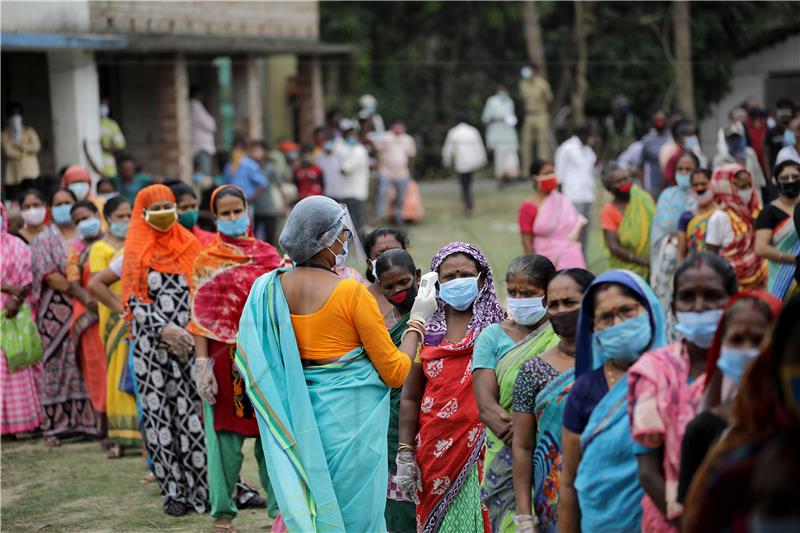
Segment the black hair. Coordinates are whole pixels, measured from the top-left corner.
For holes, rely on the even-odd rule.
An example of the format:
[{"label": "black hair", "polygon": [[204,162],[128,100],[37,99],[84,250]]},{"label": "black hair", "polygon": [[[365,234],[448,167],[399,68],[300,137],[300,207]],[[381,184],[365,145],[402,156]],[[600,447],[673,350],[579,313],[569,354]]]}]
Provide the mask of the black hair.
[{"label": "black hair", "polygon": [[781,172],[786,168],[790,166],[795,167],[800,172],[800,165],[797,161],[791,160],[786,160],[775,166],[773,172],[773,176],[776,181]]},{"label": "black hair", "polygon": [[21,206],[27,196],[32,195],[38,198],[43,204],[47,203],[45,196],[41,191],[35,188],[28,188],[18,195],[17,200]]},{"label": "black hair", "polygon": [[551,282],[559,277],[567,277],[571,279],[580,287],[582,295],[588,288],[595,279],[595,275],[588,270],[580,268],[568,268],[566,269],[558,270],[550,280]]},{"label": "black hair", "polygon": [[[365,237],[363,246],[368,259],[370,258],[370,253],[372,249],[376,244],[379,238],[387,236],[393,236],[400,244],[403,250],[406,250],[408,246],[408,235],[403,231],[393,227],[381,227],[374,230]],[[373,275],[371,268],[367,268],[365,275],[370,283],[377,281]]]},{"label": "black hair", "polygon": [[742,311],[751,313],[753,307],[767,319],[768,323],[773,323],[776,318],[773,314],[772,310],[767,302],[754,296],[747,296],[738,300],[726,310],[724,318],[721,333],[723,334],[726,332],[730,319],[737,313]]},{"label": "black hair", "polygon": [[413,274],[416,273],[417,268],[411,255],[404,249],[391,249],[381,254],[376,261],[376,272],[379,277],[386,272],[395,267],[399,267],[404,269]]},{"label": "black hair", "polygon": [[122,205],[126,203],[130,204],[129,200],[125,197],[119,194],[117,194],[107,199],[103,207],[103,215],[106,220],[110,219],[111,215]]},{"label": "black hair", "polygon": [[778,108],[788,108],[792,110],[793,113],[794,111],[794,104],[792,100],[788,98],[780,98],[776,103],[775,107]]},{"label": "black hair", "polygon": [[135,159],[131,154],[127,153],[121,153],[116,156],[116,165],[120,165],[125,162],[129,161],[135,163]]},{"label": "black hair", "polygon": [[545,256],[533,253],[529,253],[516,257],[510,264],[507,271],[506,277],[512,274],[520,273],[533,281],[541,289],[546,290],[547,286],[555,275],[556,271],[552,261]]},{"label": "black hair", "polygon": [[193,188],[184,182],[179,180],[171,180],[164,183],[167,187],[169,187],[175,197],[176,202],[180,202],[180,198],[186,195],[190,195],[197,200],[197,195]]},{"label": "black hair", "polygon": [[616,287],[621,291],[624,296],[634,299],[641,304],[651,313],[651,308],[649,304],[644,297],[628,286],[618,282],[604,282],[593,287],[590,296],[588,303],[590,309],[594,309],[596,305],[598,294],[607,290],[612,287]]},{"label": "black hair", "polygon": [[194,84],[190,86],[189,92],[190,98],[197,98],[204,93],[202,89],[199,85]]},{"label": "black hair", "polygon": [[249,144],[249,149],[253,149],[254,148],[259,147],[265,150],[268,150],[269,148],[266,142],[262,140],[251,140]]},{"label": "black hair", "polygon": [[680,136],[684,136],[690,131],[694,131],[694,126],[692,122],[684,118],[682,118],[674,123],[671,129],[673,139],[676,139]]},{"label": "black hair", "polygon": [[212,212],[215,213],[217,212],[217,204],[220,199],[225,197],[232,196],[241,199],[244,205],[247,206],[247,201],[245,197],[243,192],[239,189],[235,187],[231,186],[225,186],[216,193],[213,203],[212,208]]},{"label": "black hair", "polygon": [[59,188],[52,192],[48,199],[48,205],[53,206],[54,197],[60,192],[64,192],[70,195],[73,199],[73,203],[78,201],[76,195],[70,189],[64,188]]},{"label": "black hair", "polygon": [[798,334],[798,327],[800,320],[800,295],[795,294],[787,303],[783,308],[777,319],[772,336],[773,341],[772,351],[776,362],[779,366],[788,354],[788,350],[792,342]]},{"label": "black hair", "polygon": [[6,107],[6,112],[8,116],[12,116],[13,112],[18,110],[20,114],[23,114],[24,112],[23,108],[21,104],[17,102],[8,102],[7,106]]},{"label": "black hair", "polygon": [[240,136],[237,136],[233,138],[232,148],[237,148],[246,149],[247,147],[247,143],[246,139]]},{"label": "black hair", "polygon": [[676,161],[676,164],[681,159],[685,157],[689,157],[693,160],[695,164],[695,168],[698,169],[701,167],[700,161],[697,155],[693,152],[689,150],[685,150],[678,158]]},{"label": "black hair", "polygon": [[576,125],[574,129],[574,134],[579,137],[585,135],[587,136],[591,134],[592,130],[591,124],[587,122],[583,122]]},{"label": "black hair", "polygon": [[693,169],[690,175],[690,182],[691,184],[691,179],[695,174],[699,173],[705,176],[709,182],[712,180],[712,175],[710,170],[706,168],[698,168],[700,167]]},{"label": "black hair", "polygon": [[688,270],[694,268],[698,268],[704,264],[716,272],[722,280],[725,291],[730,296],[738,292],[739,288],[738,281],[734,270],[730,263],[717,254],[708,251],[694,252],[687,257],[677,266],[673,280],[673,298],[677,291],[678,283],[678,279]]},{"label": "black hair", "polygon": [[114,191],[115,191],[116,193],[117,189],[115,182],[110,178],[102,178],[97,182],[96,189],[99,190],[101,185],[111,185]]},{"label": "black hair", "polygon": [[540,174],[541,170],[544,166],[548,164],[552,164],[552,162],[547,160],[539,159],[535,159],[531,165],[529,171],[531,176],[538,175]]},{"label": "black hair", "polygon": [[70,214],[73,214],[77,209],[82,208],[86,208],[95,214],[98,214],[99,212],[95,204],[88,200],[80,200],[73,203],[70,210]]}]

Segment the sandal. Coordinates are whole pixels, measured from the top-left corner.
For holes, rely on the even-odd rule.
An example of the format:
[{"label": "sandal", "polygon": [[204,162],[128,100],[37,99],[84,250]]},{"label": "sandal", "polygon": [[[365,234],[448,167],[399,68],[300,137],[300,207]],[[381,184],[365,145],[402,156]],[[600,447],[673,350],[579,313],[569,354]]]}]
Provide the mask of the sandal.
[{"label": "sandal", "polygon": [[230,521],[226,523],[220,523],[215,520],[214,527],[214,533],[237,533],[237,530],[233,526],[232,520],[228,519]]},{"label": "sandal", "polygon": [[52,448],[61,446],[61,440],[57,437],[54,436],[44,437],[44,442],[45,446]]},{"label": "sandal", "polygon": [[143,478],[140,482],[140,483],[145,484],[152,483],[156,481],[156,477],[155,476],[152,472],[148,472]]},{"label": "sandal", "polygon": [[113,443],[108,447],[107,452],[107,459],[115,459],[123,457],[124,453],[124,448],[121,444]]}]

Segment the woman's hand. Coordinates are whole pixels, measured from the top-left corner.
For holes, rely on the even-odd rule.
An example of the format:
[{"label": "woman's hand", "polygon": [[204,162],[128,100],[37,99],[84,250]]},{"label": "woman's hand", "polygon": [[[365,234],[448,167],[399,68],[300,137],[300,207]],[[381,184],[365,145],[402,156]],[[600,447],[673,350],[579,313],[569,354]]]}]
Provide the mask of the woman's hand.
[{"label": "woman's hand", "polygon": [[507,445],[510,446],[512,442],[513,435],[512,418],[503,408],[489,410],[482,418],[484,422],[491,431]]},{"label": "woman's hand", "polygon": [[423,283],[416,297],[410,313],[410,319],[420,319],[424,325],[430,320],[437,308],[436,290],[435,287],[436,277],[435,273],[430,273],[423,276]]},{"label": "woman's hand", "polygon": [[169,324],[162,329],[161,337],[161,341],[165,343],[171,352],[180,357],[185,357],[189,355],[194,347],[194,340],[193,336],[183,329],[172,324]]},{"label": "woman's hand", "polygon": [[10,319],[15,317],[18,313],[20,309],[22,304],[20,299],[17,296],[13,295],[8,300],[4,308],[5,314],[6,312],[6,317]]},{"label": "woman's hand", "polygon": [[211,405],[215,404],[218,387],[214,373],[214,360],[207,357],[197,357],[195,360],[195,384],[199,396]]},{"label": "woman's hand", "polygon": [[398,488],[406,497],[418,505],[419,499],[417,493],[422,491],[423,488],[420,469],[416,460],[415,452],[409,449],[403,449],[397,453],[396,458],[397,472],[395,478]]}]

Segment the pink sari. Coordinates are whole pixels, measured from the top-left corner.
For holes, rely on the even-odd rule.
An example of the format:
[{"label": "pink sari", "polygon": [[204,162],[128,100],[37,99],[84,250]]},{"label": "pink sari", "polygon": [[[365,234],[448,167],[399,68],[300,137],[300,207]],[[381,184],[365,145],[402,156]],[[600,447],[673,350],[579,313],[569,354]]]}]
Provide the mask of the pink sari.
[{"label": "pink sari", "polygon": [[667,521],[681,516],[683,508],[677,501],[677,492],[681,445],[686,426],[696,414],[701,403],[705,386],[705,373],[689,384],[690,358],[683,340],[664,347],[644,353],[628,372],[628,411],[632,436],[637,443],[644,445],[644,437],[651,436],[660,437],[663,444],[663,468],[666,486],[665,490],[667,514],[666,519],[651,499],[645,494],[642,503],[643,514],[642,523],[642,532],[679,532],[677,528]]},{"label": "pink sari", "polygon": [[579,239],[580,231],[585,222],[582,217],[568,198],[558,191],[553,191],[541,202],[533,227],[533,245],[535,253],[548,257],[554,264],[557,270],[568,268],[587,268]]}]

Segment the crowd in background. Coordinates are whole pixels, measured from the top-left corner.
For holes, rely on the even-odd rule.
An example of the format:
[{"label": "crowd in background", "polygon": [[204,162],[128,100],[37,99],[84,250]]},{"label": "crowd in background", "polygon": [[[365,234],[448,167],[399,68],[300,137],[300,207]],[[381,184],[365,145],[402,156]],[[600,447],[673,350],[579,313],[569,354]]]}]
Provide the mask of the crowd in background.
[{"label": "crowd in background", "polygon": [[[79,439],[99,439],[111,459],[143,449],[150,481],[158,484],[165,514],[210,513],[217,533],[229,532],[240,507],[265,506],[276,530],[419,531],[761,531],[776,525],[789,531],[799,523],[795,502],[800,408],[798,279],[800,172],[800,119],[791,102],[782,101],[770,116],[752,100],[731,111],[712,158],[702,153],[693,122],[656,110],[646,133],[623,97],[616,97],[598,135],[585,123],[553,151],[547,110],[553,93],[534,65],[520,71],[525,114],[519,120],[504,85],[486,101],[485,136],[463,116],[447,135],[441,159],[458,177],[467,217],[474,213],[473,176],[492,158],[500,184],[527,173],[534,193],[522,201],[518,216],[523,253],[504,270],[507,306],[498,298],[492,265],[474,244],[452,241],[431,258],[412,258],[403,225],[422,216],[422,196],[413,179],[417,144],[398,119],[386,130],[373,96],[365,95],[353,120],[332,109],[308,146],[236,139],[228,155],[216,152],[216,123],[197,88],[190,97],[194,172],[191,184],[150,174],[127,153],[125,138],[105,99],[100,103],[102,159],[98,161],[63,168],[54,187],[38,175],[39,139],[13,104],[2,137],[5,164],[2,212],[2,431],[4,438],[41,432],[48,447]],[[586,245],[590,227],[599,220],[609,269],[596,275],[587,270]],[[240,479],[244,438],[254,438],[262,496]],[[609,200],[598,206],[597,173]]]}]

